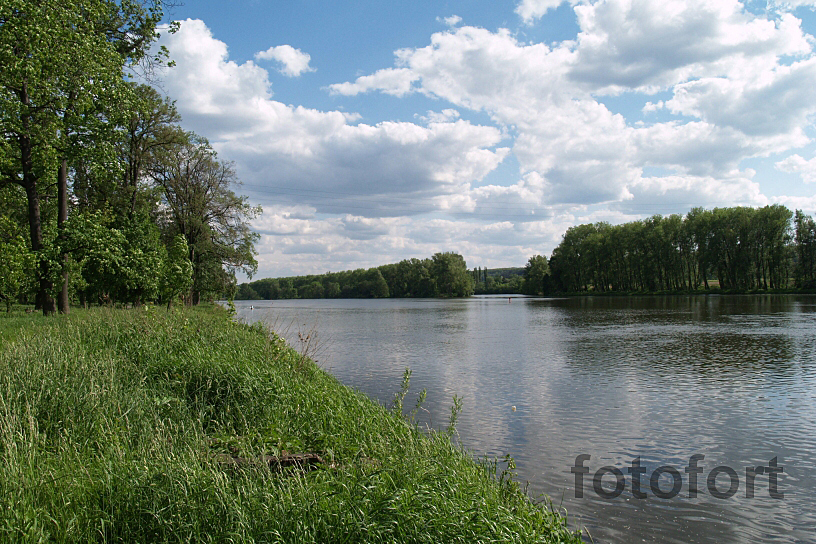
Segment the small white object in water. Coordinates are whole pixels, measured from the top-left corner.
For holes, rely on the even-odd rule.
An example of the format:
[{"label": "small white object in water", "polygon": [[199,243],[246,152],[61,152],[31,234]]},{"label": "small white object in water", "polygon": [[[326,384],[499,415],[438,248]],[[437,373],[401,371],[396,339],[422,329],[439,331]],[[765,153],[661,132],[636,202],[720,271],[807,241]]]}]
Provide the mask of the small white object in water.
[{"label": "small white object in water", "polygon": [[511,406],[511,411],[515,412],[516,410],[516,406]]}]

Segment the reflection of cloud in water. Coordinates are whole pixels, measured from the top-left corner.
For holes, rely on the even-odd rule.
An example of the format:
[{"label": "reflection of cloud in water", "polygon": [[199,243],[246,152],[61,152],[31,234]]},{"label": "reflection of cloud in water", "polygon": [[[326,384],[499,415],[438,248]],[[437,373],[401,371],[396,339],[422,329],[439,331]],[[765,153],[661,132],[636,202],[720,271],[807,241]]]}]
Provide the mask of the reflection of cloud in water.
[{"label": "reflection of cloud in water", "polygon": [[[446,426],[453,394],[463,397],[464,407],[458,427],[463,444],[479,456],[515,456],[519,478],[530,482],[530,494],[546,493],[592,531],[595,541],[736,542],[807,540],[816,528],[816,518],[810,506],[816,479],[806,471],[816,465],[816,341],[812,332],[816,314],[816,298],[776,296],[722,297],[714,296],[550,299],[475,298],[464,300],[339,300],[254,302],[256,311],[238,310],[244,318],[318,323],[320,337],[332,337],[321,364],[341,380],[390,405],[406,367],[413,369],[411,392],[404,403],[409,410],[422,387],[429,391],[425,406],[431,415],[419,420],[439,428]],[[686,466],[695,453],[705,454],[703,477],[715,466],[728,465],[741,476],[739,493],[728,500],[715,499],[705,492],[689,500]],[[681,494],[673,499],[633,500],[627,467],[638,455],[648,472],[641,482],[648,493],[648,475],[660,465],[676,467],[684,477]],[[745,499],[744,467],[765,464],[776,455],[786,470],[780,486],[786,497],[781,501],[768,498],[766,477],[757,477],[756,499]],[[627,477],[627,488],[617,500],[601,500],[592,491],[591,475],[604,464],[619,467]],[[591,455],[583,499],[574,499],[574,476],[568,469],[582,452]]]}]

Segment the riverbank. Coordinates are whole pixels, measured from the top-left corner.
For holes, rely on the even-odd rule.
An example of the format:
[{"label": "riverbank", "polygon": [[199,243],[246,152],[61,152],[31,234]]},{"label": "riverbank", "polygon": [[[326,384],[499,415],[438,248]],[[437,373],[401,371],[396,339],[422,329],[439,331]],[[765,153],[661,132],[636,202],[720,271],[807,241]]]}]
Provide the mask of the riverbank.
[{"label": "riverbank", "polygon": [[492,541],[580,542],[580,538],[565,528],[564,518],[543,505],[534,505],[507,473],[495,478],[496,463],[478,462],[452,444],[446,433],[428,434],[358,392],[349,389],[262,328],[232,322],[224,309],[171,310],[149,308],[129,311],[83,310],[13,334],[0,353],[0,495],[2,540],[107,541],[260,541],[469,542]]}]

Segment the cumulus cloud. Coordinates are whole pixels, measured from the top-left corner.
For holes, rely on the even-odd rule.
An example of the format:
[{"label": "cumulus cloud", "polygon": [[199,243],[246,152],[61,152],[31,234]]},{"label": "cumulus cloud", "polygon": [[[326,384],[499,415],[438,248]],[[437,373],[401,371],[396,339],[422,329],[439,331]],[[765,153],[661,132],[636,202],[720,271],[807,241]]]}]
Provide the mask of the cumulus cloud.
[{"label": "cumulus cloud", "polygon": [[[551,205],[603,203],[628,198],[644,167],[659,166],[697,183],[708,176],[729,176],[745,158],[767,156],[808,143],[804,128],[816,108],[810,97],[816,75],[816,60],[798,19],[785,12],[776,18],[752,15],[734,0],[671,0],[657,4],[644,0],[608,0],[600,2],[582,2],[574,7],[581,31],[576,41],[557,44],[521,43],[508,29],[490,30],[466,26],[432,34],[429,46],[395,51],[395,66],[338,86],[350,95],[378,90],[393,94],[422,93],[445,100],[458,107],[489,113],[497,123],[510,128],[515,138],[512,150],[520,165],[522,175],[535,172],[544,181],[540,197]],[[645,97],[658,90],[669,90],[671,98],[654,102],[644,99],[642,113],[667,112],[677,119],[647,125],[631,122],[607,109],[597,97],[637,92]],[[561,4],[555,0],[520,2],[516,11],[526,19],[538,17]],[[392,78],[398,74],[402,85],[395,88]]]},{"label": "cumulus cloud", "polygon": [[650,102],[646,102],[641,111],[644,113],[650,113],[658,111],[664,107],[664,103],[662,100],[655,103]]},{"label": "cumulus cloud", "polygon": [[805,7],[816,8],[816,0],[772,0],[768,2],[772,6],[777,9],[790,10],[800,7]]},{"label": "cumulus cloud", "polygon": [[416,115],[419,119],[427,123],[437,123],[448,122],[459,118],[460,114],[456,109],[448,108],[438,112],[428,110],[426,115],[422,116]]},{"label": "cumulus cloud", "polygon": [[570,74],[572,79],[587,86],[596,92],[618,92],[629,89],[650,92],[692,79],[725,75],[735,77],[746,72],[753,74],[773,69],[779,56],[803,54],[810,52],[810,46],[795,17],[785,14],[776,20],[749,14],[740,2],[732,0],[668,0],[661,2],[646,0],[609,0],[575,6],[575,10],[581,30],[577,40],[577,57]]},{"label": "cumulus cloud", "polygon": [[550,10],[556,9],[568,0],[522,0],[517,6],[515,11],[525,22],[530,23],[544,15]]},{"label": "cumulus cloud", "polygon": [[[295,76],[310,70],[308,55],[288,46],[273,47],[245,63],[230,61],[228,48],[200,21],[186,20],[178,33],[161,37],[178,66],[165,74],[163,85],[177,101],[187,126],[208,136],[223,156],[236,161],[247,193],[259,203],[274,202],[256,226],[264,234],[262,268],[285,253],[290,267],[322,272],[348,261],[362,267],[451,249],[479,257],[470,266],[498,266],[550,250],[570,225],[594,220],[625,221],[654,213],[683,213],[693,206],[764,205],[772,202],[813,204],[810,198],[765,195],[745,159],[787,155],[809,143],[816,106],[811,97],[816,81],[814,42],[789,9],[815,3],[793,0],[757,16],[736,0],[598,0],[520,0],[515,11],[530,26],[566,2],[573,7],[579,29],[576,39],[548,44],[522,41],[514,30],[462,26],[459,16],[438,19],[449,27],[431,35],[427,44],[395,50],[393,64],[324,88],[338,100],[375,91],[398,99],[410,96],[435,100],[414,115],[415,123],[396,121],[365,123],[359,114],[315,109],[274,101],[264,60],[278,61],[284,74]],[[805,182],[816,181],[816,160],[793,155],[775,163],[780,171],[799,174]],[[518,170],[507,174],[508,161]],[[502,178],[492,177],[501,164]]]},{"label": "cumulus cloud", "polygon": [[763,206],[770,203],[769,199],[762,194],[758,183],[752,181],[753,171],[733,172],[730,176],[716,177],[680,176],[644,177],[629,185],[630,197],[616,204],[614,208],[628,214],[636,215],[667,214],[673,213],[684,214],[693,207],[700,206],[707,208],[739,205],[748,206]]},{"label": "cumulus cloud", "polygon": [[272,201],[307,204],[319,212],[342,213],[347,209],[368,216],[412,214],[432,210],[439,205],[438,197],[459,191],[473,181],[481,180],[499,164],[509,152],[508,148],[496,147],[503,138],[500,128],[471,124],[451,112],[444,113],[425,126],[404,122],[384,122],[376,124],[349,124],[358,118],[339,111],[324,111],[283,104],[272,99],[267,72],[252,62],[238,64],[230,60],[226,45],[213,37],[202,21],[183,21],[179,32],[162,36],[161,44],[167,46],[177,65],[163,74],[163,84],[176,99],[186,125],[208,136],[221,154],[237,162],[247,192],[262,203]]},{"label": "cumulus cloud", "polygon": [[390,95],[403,96],[413,91],[412,84],[417,79],[413,73],[408,69],[398,68],[393,69],[389,68],[378,71],[372,75],[359,77],[354,83],[348,82],[329,85],[329,91],[335,94],[350,96],[368,92],[374,90],[378,90]]},{"label": "cumulus cloud", "polygon": [[816,182],[816,158],[807,160],[795,153],[781,161],[775,163],[776,168],[783,172],[800,174],[804,183],[812,183]]},{"label": "cumulus cloud", "polygon": [[296,77],[305,72],[312,72],[316,70],[309,66],[311,58],[309,54],[303,52],[289,45],[272,46],[265,51],[259,52],[255,54],[255,59],[259,61],[264,60],[271,60],[276,61],[281,65],[279,71],[285,75],[291,77]]},{"label": "cumulus cloud", "polygon": [[747,77],[709,77],[678,84],[674,89],[674,97],[666,103],[666,107],[676,113],[699,118],[722,127],[732,127],[749,136],[787,135],[789,140],[783,144],[787,147],[799,147],[808,141],[802,128],[807,125],[807,117],[816,113],[816,106],[812,99],[812,90],[816,84],[816,57],[788,65],[775,66],[772,70],[758,72]]}]

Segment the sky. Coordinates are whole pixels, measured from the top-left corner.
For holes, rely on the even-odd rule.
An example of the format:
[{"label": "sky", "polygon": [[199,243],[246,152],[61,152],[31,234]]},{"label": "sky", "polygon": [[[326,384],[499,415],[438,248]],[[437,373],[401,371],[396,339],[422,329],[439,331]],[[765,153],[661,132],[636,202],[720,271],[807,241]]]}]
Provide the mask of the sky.
[{"label": "sky", "polygon": [[181,22],[175,34],[163,30],[157,44],[166,46],[176,66],[160,70],[157,86],[175,100],[185,128],[208,138],[221,159],[232,162],[243,185],[235,189],[264,210],[251,224],[259,234],[256,279],[366,268],[446,251],[461,253],[470,267],[523,266],[533,254],[550,255],[569,226],[600,221],[618,224],[658,214],[686,214],[692,207],[761,206],[778,203],[814,215],[816,205],[816,0],[767,1],[699,0],[530,0],[382,2],[191,0],[168,13],[167,19]]}]

